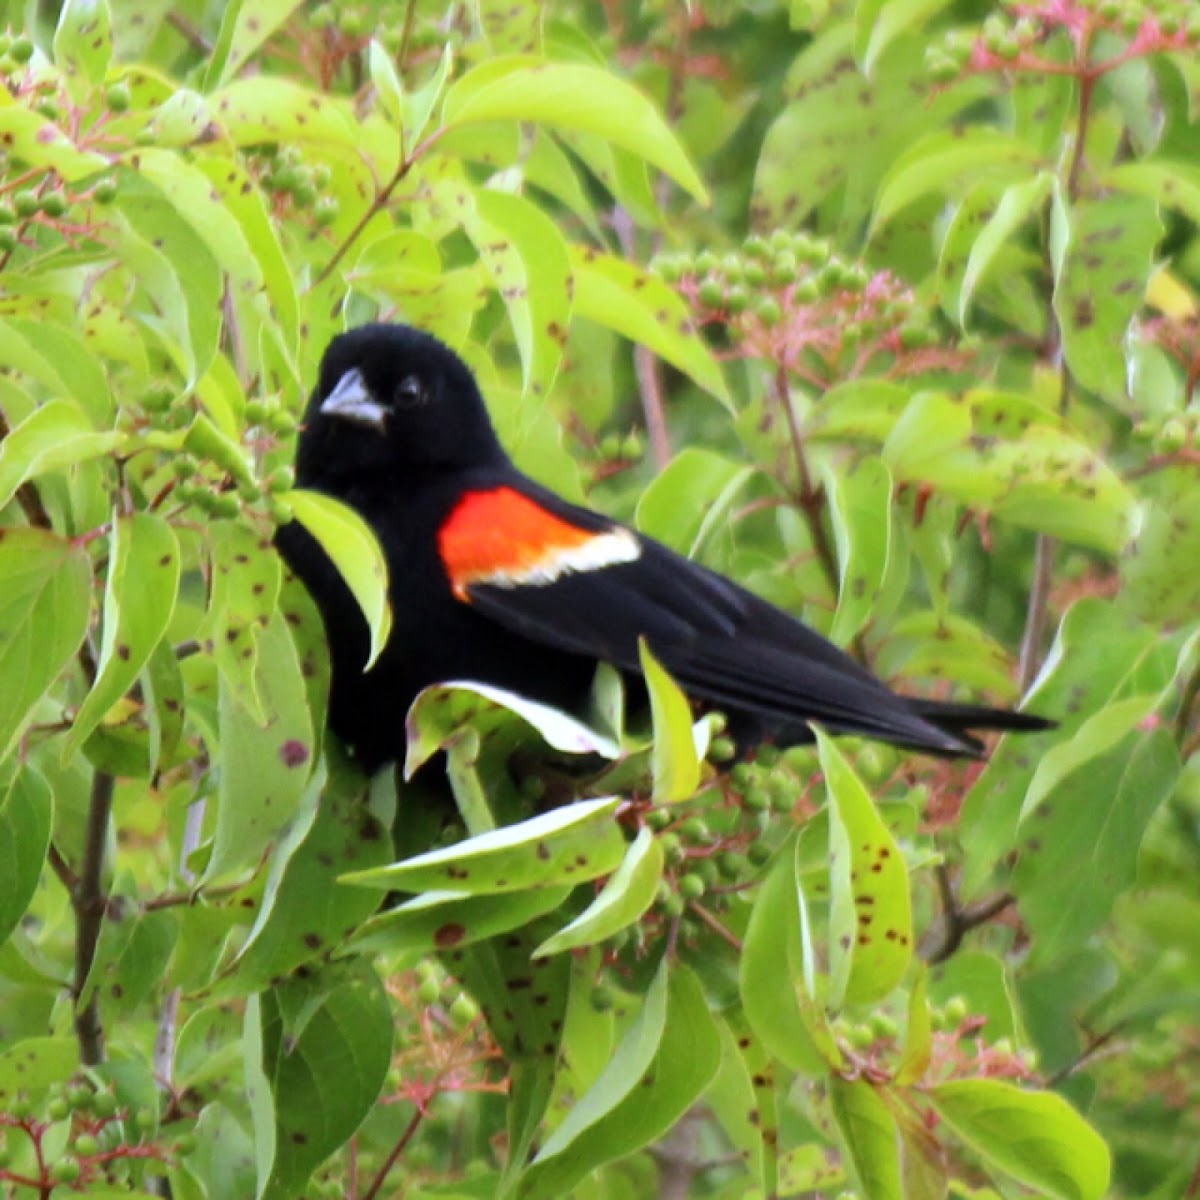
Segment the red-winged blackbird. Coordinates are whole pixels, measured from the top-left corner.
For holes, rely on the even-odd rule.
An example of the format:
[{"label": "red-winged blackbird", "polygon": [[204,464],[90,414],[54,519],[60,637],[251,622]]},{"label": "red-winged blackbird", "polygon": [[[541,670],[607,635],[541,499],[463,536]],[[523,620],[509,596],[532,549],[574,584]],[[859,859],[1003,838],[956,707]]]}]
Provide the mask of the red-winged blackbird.
[{"label": "red-winged blackbird", "polygon": [[325,353],[297,451],[297,483],[350,504],[372,526],[387,557],[394,622],[389,642],[371,671],[362,673],[368,654],[368,628],[346,586],[316,542],[296,523],[280,528],[276,545],[319,603],[333,659],[330,723],[368,771],[404,757],[404,714],[421,688],[439,681],[473,679],[572,711],[583,707],[600,659],[637,678],[641,636],[689,696],[729,713],[740,743],[767,737],[789,743],[809,739],[807,721],[937,754],[977,755],[982,747],[967,729],[1036,730],[1050,723],[1028,714],[896,695],[849,656],[781,610],[731,582],[612,520],[563,500],[518,472],[497,440],[472,373],[454,353],[428,334],[398,325],[368,325],[335,337]]}]

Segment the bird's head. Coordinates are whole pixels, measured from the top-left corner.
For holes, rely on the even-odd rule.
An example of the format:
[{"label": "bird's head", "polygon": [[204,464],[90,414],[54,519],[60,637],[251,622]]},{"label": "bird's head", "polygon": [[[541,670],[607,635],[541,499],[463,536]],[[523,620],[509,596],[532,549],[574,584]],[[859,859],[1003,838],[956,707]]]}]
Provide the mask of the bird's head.
[{"label": "bird's head", "polygon": [[297,454],[297,474],[300,484],[319,482],[343,473],[352,479],[384,469],[398,474],[437,471],[484,465],[504,456],[471,371],[457,355],[433,336],[404,325],[371,324],[353,329],[334,338],[323,355],[318,382],[309,402]]}]

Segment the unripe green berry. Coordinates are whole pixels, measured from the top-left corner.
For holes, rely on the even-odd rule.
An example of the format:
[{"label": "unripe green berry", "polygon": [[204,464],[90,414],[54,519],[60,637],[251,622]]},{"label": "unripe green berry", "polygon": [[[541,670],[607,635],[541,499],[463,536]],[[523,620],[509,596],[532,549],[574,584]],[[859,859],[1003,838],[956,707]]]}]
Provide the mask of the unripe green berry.
[{"label": "unripe green berry", "polygon": [[665,915],[671,918],[677,918],[682,916],[686,908],[686,903],[685,898],[677,894],[670,894],[662,900],[662,908]]},{"label": "unripe green berry", "polygon": [[764,811],[770,806],[770,797],[765,787],[757,785],[746,790],[742,797],[744,805],[752,811]]},{"label": "unripe green berry", "polygon": [[153,1109],[144,1107],[138,1109],[133,1117],[134,1127],[140,1132],[147,1132],[156,1128],[158,1121],[158,1113]]},{"label": "unripe green berry", "polygon": [[290,490],[295,486],[295,471],[290,467],[284,466],[277,468],[270,473],[264,482],[268,491],[277,495]]},{"label": "unripe green berry", "polygon": [[716,856],[716,865],[721,876],[730,880],[736,880],[741,878],[746,874],[749,867],[749,862],[745,854],[734,851],[724,851]]},{"label": "unripe green berry", "polygon": [[739,284],[729,288],[726,297],[726,304],[730,312],[737,314],[743,312],[750,306],[750,296],[746,289]]},{"label": "unripe green berry", "polygon": [[332,4],[327,3],[319,6],[309,16],[310,27],[315,30],[323,30],[331,27],[335,22],[337,15],[336,7]]},{"label": "unripe green berry", "polygon": [[708,824],[702,817],[693,816],[682,821],[679,827],[680,836],[687,841],[694,843],[709,843],[712,839],[712,833]]},{"label": "unripe green berry", "polygon": [[783,317],[782,309],[778,301],[772,297],[768,296],[763,298],[755,305],[754,312],[759,321],[768,328],[776,326]]},{"label": "unripe green berry", "polygon": [[340,212],[340,205],[334,197],[327,196],[319,198],[313,209],[313,219],[318,228],[324,228],[334,223],[337,219]]},{"label": "unripe green berry", "polygon": [[666,828],[674,819],[670,811],[665,808],[652,808],[645,813],[645,823],[653,832],[658,832]]},{"label": "unripe green berry", "polygon": [[725,296],[724,288],[718,280],[708,277],[700,286],[698,290],[698,297],[702,304],[711,308],[722,307]]},{"label": "unripe green berry", "polygon": [[793,294],[796,301],[803,304],[813,303],[821,296],[822,290],[817,278],[810,275],[801,280],[796,286]]},{"label": "unripe green berry", "polygon": [[15,222],[17,218],[17,214],[13,206],[5,202],[0,202],[0,225],[9,225]]},{"label": "unripe green berry", "polygon": [[74,1149],[77,1154],[82,1157],[90,1157],[98,1153],[100,1148],[98,1140],[95,1136],[88,1134],[80,1134],[75,1140],[74,1145]]},{"label": "unripe green berry", "polygon": [[68,211],[69,203],[65,195],[60,192],[50,192],[41,199],[41,209],[48,216],[55,218],[60,218]]},{"label": "unripe green berry", "polygon": [[612,988],[604,984],[597,984],[592,990],[590,996],[590,1002],[593,1009],[597,1012],[603,1013],[612,1009],[616,1001],[616,996]]},{"label": "unripe green berry", "polygon": [[685,853],[678,833],[670,832],[662,835],[659,840],[668,863],[677,863],[683,860]]},{"label": "unripe green berry", "polygon": [[109,1118],[115,1115],[118,1107],[115,1095],[110,1091],[96,1092],[93,1104],[93,1110],[98,1117]]},{"label": "unripe green berry", "polygon": [[779,283],[789,283],[795,281],[797,274],[796,256],[790,248],[775,253],[770,265],[770,273],[773,280]]},{"label": "unripe green berry", "polygon": [[34,46],[31,40],[25,35],[21,35],[14,40],[8,51],[9,55],[18,63],[26,63],[32,58],[34,51]]},{"label": "unripe green berry", "polygon": [[313,166],[311,176],[314,186],[320,189],[326,188],[330,183],[332,179],[332,172],[330,167],[324,163],[319,163]]},{"label": "unripe green berry", "polygon": [[109,86],[106,91],[105,97],[108,108],[115,113],[124,113],[130,109],[132,102],[132,96],[129,86],[123,83],[116,83]]},{"label": "unripe green berry", "polygon": [[16,193],[13,199],[16,211],[20,217],[27,218],[32,216],[39,212],[41,207],[41,200],[37,193],[30,189],[25,189]]},{"label": "unripe green berry", "polygon": [[293,508],[288,502],[278,499],[272,499],[269,508],[269,516],[276,525],[284,525],[290,523],[294,518]]},{"label": "unripe green berry", "polygon": [[68,1184],[76,1182],[80,1178],[81,1172],[80,1164],[74,1158],[64,1158],[53,1164],[50,1170],[50,1176],[55,1182]]},{"label": "unripe green berry", "polygon": [[956,995],[948,1000],[943,1007],[943,1012],[948,1023],[952,1027],[956,1027],[963,1021],[967,1014],[967,1004],[964,997]]},{"label": "unripe green berry", "polygon": [[57,104],[52,100],[47,98],[38,102],[36,106],[36,112],[52,121],[57,120],[60,114]]},{"label": "unripe green berry", "polygon": [[87,1111],[93,1106],[95,1094],[91,1088],[81,1084],[76,1084],[69,1087],[67,1091],[67,1100],[74,1111]]},{"label": "unripe green berry", "polygon": [[768,243],[765,239],[757,235],[752,235],[744,241],[743,247],[745,254],[754,258],[763,258],[769,251]]},{"label": "unripe green berry", "polygon": [[751,864],[755,866],[762,866],[770,859],[772,852],[771,848],[764,843],[760,842],[754,842],[747,849],[747,856]]},{"label": "unripe green berry", "polygon": [[752,260],[746,264],[743,274],[743,278],[748,285],[756,288],[764,285],[767,281],[768,276],[765,266],[757,260]]},{"label": "unripe green berry", "polygon": [[716,269],[719,261],[717,256],[712,250],[705,250],[697,254],[695,260],[695,272],[699,274],[706,274],[711,272]]},{"label": "unripe green berry", "polygon": [[11,227],[5,226],[0,226],[0,252],[8,254],[17,247],[19,240],[16,233]]},{"label": "unripe green berry", "polygon": [[708,757],[711,762],[720,763],[732,760],[736,753],[736,746],[732,739],[725,737],[715,737],[709,744]]},{"label": "unripe green berry", "polygon": [[682,876],[678,881],[677,886],[678,894],[685,899],[699,899],[707,889],[704,879],[697,873],[692,872]]},{"label": "unripe green berry", "polygon": [[66,1119],[72,1111],[65,1097],[61,1096],[51,1099],[47,1105],[46,1113],[51,1121],[61,1121]]},{"label": "unripe green berry", "polygon": [[654,269],[666,283],[676,283],[682,276],[682,269],[679,259],[672,255],[661,255],[652,264]]},{"label": "unripe green berry", "polygon": [[441,993],[441,984],[436,978],[430,977],[422,981],[418,990],[418,1001],[423,1005],[428,1006],[436,1003]]},{"label": "unripe green berry", "polygon": [[185,1132],[177,1137],[174,1144],[174,1151],[177,1156],[184,1157],[194,1152],[197,1146],[197,1140],[194,1134]]},{"label": "unripe green berry", "polygon": [[292,193],[295,204],[301,209],[312,207],[318,198],[317,190],[308,180],[304,180],[293,189]]},{"label": "unripe green berry", "polygon": [[116,181],[112,179],[103,179],[96,184],[92,192],[93,199],[98,203],[103,204],[111,203],[116,197],[118,193],[118,186]]},{"label": "unripe green berry", "polygon": [[228,492],[223,492],[213,496],[211,510],[214,516],[230,519],[238,517],[241,512],[241,504],[239,499],[235,494]]},{"label": "unripe green berry", "polygon": [[621,457],[628,460],[635,460],[641,458],[644,452],[644,445],[641,435],[634,431],[626,435],[621,441]]},{"label": "unripe green berry", "polygon": [[268,405],[259,400],[250,400],[244,405],[243,414],[246,425],[259,425],[264,423],[268,416],[269,410]]},{"label": "unripe green berry", "polygon": [[266,423],[268,429],[275,434],[286,435],[295,431],[297,423],[295,417],[286,410],[278,408],[271,411],[267,416]]},{"label": "unripe green berry", "polygon": [[1156,440],[1156,447],[1160,453],[1167,454],[1177,453],[1185,446],[1188,440],[1188,429],[1183,420],[1178,417],[1174,417],[1167,421],[1159,430]]},{"label": "unripe green berry", "polygon": [[473,999],[465,993],[460,993],[449,1007],[449,1014],[452,1022],[460,1029],[468,1025],[478,1017],[479,1011]]}]

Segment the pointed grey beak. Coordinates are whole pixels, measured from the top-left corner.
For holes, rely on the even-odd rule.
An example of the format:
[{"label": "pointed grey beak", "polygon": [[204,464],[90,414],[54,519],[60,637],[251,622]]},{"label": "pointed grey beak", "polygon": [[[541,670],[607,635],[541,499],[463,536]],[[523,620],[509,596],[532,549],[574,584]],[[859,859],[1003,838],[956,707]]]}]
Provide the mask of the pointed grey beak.
[{"label": "pointed grey beak", "polygon": [[333,390],[321,404],[319,413],[384,431],[388,411],[373,398],[359,369],[351,369],[342,376]]}]

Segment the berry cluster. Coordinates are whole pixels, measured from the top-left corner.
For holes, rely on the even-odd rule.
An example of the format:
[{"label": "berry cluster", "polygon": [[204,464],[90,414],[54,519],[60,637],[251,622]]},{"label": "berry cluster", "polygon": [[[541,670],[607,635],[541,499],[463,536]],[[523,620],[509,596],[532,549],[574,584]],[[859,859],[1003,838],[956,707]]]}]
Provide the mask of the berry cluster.
[{"label": "berry cluster", "polygon": [[296,146],[262,146],[252,153],[252,162],[256,164],[261,185],[272,197],[276,216],[284,216],[289,210],[295,214],[310,212],[313,224],[318,228],[325,228],[336,221],[340,213],[340,206],[336,197],[325,193],[332,179],[331,168],[325,163],[307,164]]},{"label": "berry cluster", "polygon": [[738,250],[720,256],[708,250],[696,255],[666,254],[655,261],[655,270],[685,296],[702,326],[724,326],[731,341],[730,356],[763,359],[824,389],[840,379],[856,377],[882,357],[889,360],[894,375],[929,369],[937,337],[917,307],[912,292],[886,270],[874,274],[861,264],[848,262],[834,253],[827,242],[805,234],[778,230],[768,237],[750,236]]},{"label": "berry cluster", "polygon": [[[926,50],[926,67],[933,82],[945,85],[965,74],[1001,71],[1096,77],[1114,69],[1130,59],[1158,53],[1193,51],[1200,45],[1200,13],[1171,0],[1007,0],[1008,13],[992,13],[977,32],[955,30]],[[1098,62],[1089,61],[1087,49],[1096,33],[1110,33],[1126,39],[1124,46],[1109,58]],[[1047,46],[1059,33],[1066,33],[1075,47],[1074,63],[1063,63]]]},{"label": "berry cluster", "polygon": [[52,1087],[40,1108],[26,1097],[17,1097],[7,1112],[0,1112],[0,1181],[49,1195],[59,1184],[82,1190],[83,1186],[127,1185],[141,1181],[141,1162],[163,1163],[194,1149],[194,1139],[187,1133],[169,1143],[155,1137],[159,1124],[159,1114],[150,1108],[134,1110],[122,1106],[112,1090],[94,1088],[91,1084],[82,1082]]}]

